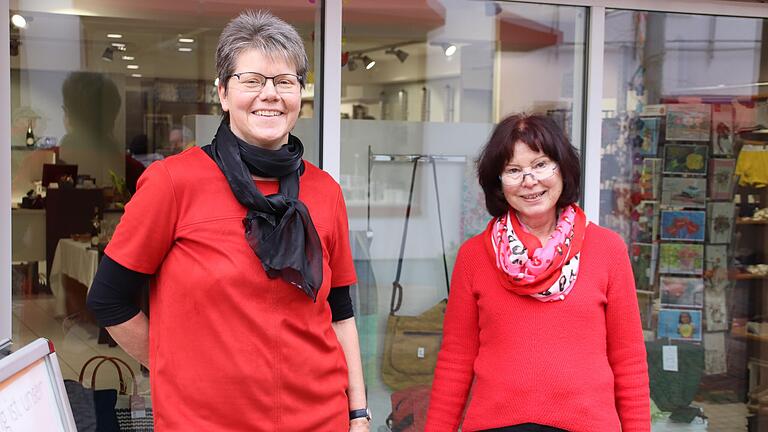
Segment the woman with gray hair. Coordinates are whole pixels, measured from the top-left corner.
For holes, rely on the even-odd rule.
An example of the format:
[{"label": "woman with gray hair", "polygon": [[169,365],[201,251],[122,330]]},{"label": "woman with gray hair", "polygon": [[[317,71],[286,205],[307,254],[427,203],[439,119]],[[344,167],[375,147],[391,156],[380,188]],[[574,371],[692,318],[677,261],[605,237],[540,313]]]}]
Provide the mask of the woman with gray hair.
[{"label": "woman with gray hair", "polygon": [[[246,11],[229,23],[220,38],[216,54],[219,96],[225,114],[212,143],[202,148],[195,147],[151,165],[143,176],[106,251],[87,300],[98,319],[126,351],[150,369],[155,425],[157,431],[224,430],[261,431],[369,431],[370,416],[366,403],[358,340],[348,288],[356,279],[350,251],[346,209],[339,185],[327,174],[302,158],[303,144],[291,132],[297,120],[308,64],[301,39],[294,28],[269,13]],[[147,318],[131,301],[136,289],[150,280],[151,327]]]}]

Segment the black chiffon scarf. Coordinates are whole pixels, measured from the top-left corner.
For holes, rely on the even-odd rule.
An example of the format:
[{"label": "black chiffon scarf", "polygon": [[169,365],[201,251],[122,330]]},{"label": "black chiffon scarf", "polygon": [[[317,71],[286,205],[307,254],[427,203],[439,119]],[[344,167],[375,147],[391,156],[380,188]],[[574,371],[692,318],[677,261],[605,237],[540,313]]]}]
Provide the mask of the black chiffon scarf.
[{"label": "black chiffon scarf", "polygon": [[[247,143],[233,134],[226,118],[221,123],[210,146],[203,147],[224,174],[235,197],[249,211],[243,220],[246,241],[259,259],[269,278],[280,278],[294,285],[315,301],[322,282],[322,250],[319,237],[306,206],[299,199],[299,178],[305,169],[302,159],[304,148],[298,137],[289,134],[288,143],[277,150],[268,150]],[[255,186],[252,175],[279,179],[279,192],[265,197]]]}]

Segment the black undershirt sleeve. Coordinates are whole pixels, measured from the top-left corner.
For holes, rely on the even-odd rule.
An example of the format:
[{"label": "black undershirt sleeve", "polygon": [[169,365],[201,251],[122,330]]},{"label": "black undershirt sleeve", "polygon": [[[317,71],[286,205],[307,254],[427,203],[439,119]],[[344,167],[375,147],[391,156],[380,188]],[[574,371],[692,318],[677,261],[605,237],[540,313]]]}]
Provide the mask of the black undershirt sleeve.
[{"label": "black undershirt sleeve", "polygon": [[87,297],[87,306],[92,311],[100,325],[104,327],[120,324],[129,320],[139,313],[138,298],[141,292],[142,287],[148,283],[150,275],[133,271],[119,264],[105,254],[100,263]]},{"label": "black undershirt sleeve", "polygon": [[[148,283],[150,275],[137,272],[124,267],[104,254],[87,297],[87,306],[94,314],[99,324],[104,327],[120,324],[129,320],[140,312],[138,305],[138,297],[142,287]],[[334,322],[350,318],[354,316],[353,308],[348,285],[331,289],[327,300],[330,306]]]},{"label": "black undershirt sleeve", "polygon": [[354,316],[353,304],[350,295],[350,287],[348,286],[331,288],[330,292],[327,299],[332,313],[332,321],[335,322],[351,318]]}]

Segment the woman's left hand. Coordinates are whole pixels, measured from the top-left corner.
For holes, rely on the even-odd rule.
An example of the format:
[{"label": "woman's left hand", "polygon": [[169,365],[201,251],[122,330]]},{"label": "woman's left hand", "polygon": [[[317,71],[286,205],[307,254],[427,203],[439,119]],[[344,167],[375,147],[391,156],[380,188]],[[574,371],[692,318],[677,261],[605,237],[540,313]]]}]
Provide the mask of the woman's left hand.
[{"label": "woman's left hand", "polygon": [[349,432],[370,432],[370,421],[365,418],[360,418],[356,419],[350,421],[350,427]]}]

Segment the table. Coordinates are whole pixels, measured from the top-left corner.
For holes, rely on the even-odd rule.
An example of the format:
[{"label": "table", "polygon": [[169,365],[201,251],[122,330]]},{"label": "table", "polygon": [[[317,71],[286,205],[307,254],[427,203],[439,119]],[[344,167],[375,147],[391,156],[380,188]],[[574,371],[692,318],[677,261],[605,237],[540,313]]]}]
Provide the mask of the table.
[{"label": "table", "polygon": [[[90,243],[80,242],[65,238],[58,241],[49,278],[49,284],[52,292],[56,299],[56,316],[65,316],[85,309],[84,298],[92,283],[98,267],[99,261],[98,251],[90,247]],[[85,291],[76,296],[82,298],[82,305],[76,304],[81,302],[69,297],[72,291]],[[71,287],[69,279],[81,284],[86,289],[66,289]]]}]

